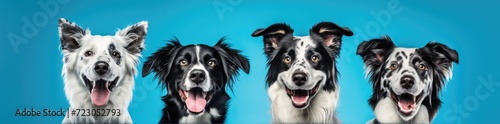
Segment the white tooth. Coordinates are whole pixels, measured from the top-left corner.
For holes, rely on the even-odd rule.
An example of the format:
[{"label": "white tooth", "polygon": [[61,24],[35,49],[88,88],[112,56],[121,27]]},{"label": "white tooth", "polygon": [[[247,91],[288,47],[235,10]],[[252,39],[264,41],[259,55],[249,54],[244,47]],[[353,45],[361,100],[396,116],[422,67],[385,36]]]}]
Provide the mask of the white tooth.
[{"label": "white tooth", "polygon": [[207,92],[203,92],[202,95],[203,99],[204,98],[207,96]]}]

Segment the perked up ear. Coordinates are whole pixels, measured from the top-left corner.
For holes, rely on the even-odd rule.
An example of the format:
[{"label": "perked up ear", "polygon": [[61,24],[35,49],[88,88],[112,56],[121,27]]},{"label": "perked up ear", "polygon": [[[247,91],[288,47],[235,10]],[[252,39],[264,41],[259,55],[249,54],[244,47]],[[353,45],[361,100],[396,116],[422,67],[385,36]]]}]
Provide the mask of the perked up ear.
[{"label": "perked up ear", "polygon": [[221,57],[221,58],[225,73],[225,79],[226,83],[228,80],[228,85],[232,90],[232,86],[233,78],[238,75],[238,70],[241,69],[246,73],[248,74],[250,72],[250,68],[249,59],[241,54],[241,51],[240,51],[236,49],[232,49],[229,44],[224,43],[225,38],[221,38],[216,44],[214,47],[217,51]]},{"label": "perked up ear", "polygon": [[268,57],[271,53],[279,47],[279,44],[284,37],[288,35],[293,34],[293,29],[291,29],[291,27],[284,23],[276,23],[264,29],[265,28],[261,28],[254,31],[251,36],[256,37],[261,36],[265,37],[263,38],[264,42],[264,50],[267,56],[268,54]]},{"label": "perked up ear", "polygon": [[420,49],[422,50],[426,53],[428,53],[430,58],[436,67],[437,71],[448,79],[451,78],[452,64],[454,62],[458,64],[459,62],[459,58],[458,54],[456,50],[452,49],[445,45],[440,43],[434,42],[430,42],[424,46],[424,47]]},{"label": "perked up ear", "polygon": [[165,46],[161,48],[150,56],[147,59],[143,64],[142,77],[146,77],[148,75],[152,72],[156,72],[155,78],[160,78],[161,81],[166,81],[169,76],[171,69],[172,66],[174,62],[174,59],[178,51],[182,46],[179,41],[177,39],[169,41],[170,43]]},{"label": "perked up ear", "polygon": [[385,61],[391,52],[394,50],[395,46],[390,37],[388,36],[383,36],[382,38],[376,39],[372,39],[368,41],[365,41],[358,45],[357,52],[356,54],[361,56],[368,67],[377,67],[381,65],[383,61]]},{"label": "perked up ear", "polygon": [[148,27],[148,22],[146,21],[142,21],[138,23],[127,27],[121,30],[118,30],[115,35],[115,36],[119,36],[124,37],[127,43],[127,46],[125,47],[128,51],[130,53],[134,55],[140,55],[140,54],[144,48],[144,43]]},{"label": "perked up ear", "polygon": [[75,23],[70,22],[67,20],[63,18],[60,18],[58,21],[59,24],[58,25],[59,34],[61,45],[62,50],[66,50],[70,52],[72,52],[80,47],[81,38],[86,35],[90,35],[90,31],[86,30],[84,30]]},{"label": "perked up ear", "polygon": [[325,46],[334,48],[339,49],[341,45],[342,36],[351,36],[354,34],[353,33],[349,28],[345,27],[341,27],[336,24],[332,22],[320,22],[312,27],[310,30],[310,34],[312,35],[316,35],[320,36],[323,39]]}]

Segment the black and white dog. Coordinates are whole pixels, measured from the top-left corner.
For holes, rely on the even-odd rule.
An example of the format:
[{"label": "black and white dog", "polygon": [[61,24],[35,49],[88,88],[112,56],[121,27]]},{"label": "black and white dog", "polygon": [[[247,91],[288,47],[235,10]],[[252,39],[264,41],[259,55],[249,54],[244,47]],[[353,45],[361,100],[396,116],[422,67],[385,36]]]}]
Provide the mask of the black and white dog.
[{"label": "black and white dog", "polygon": [[452,62],[458,63],[458,53],[454,50],[443,44],[434,42],[430,42],[421,48],[408,48],[396,47],[392,41],[387,35],[382,38],[362,42],[358,47],[357,54],[361,56],[364,61],[366,70],[366,76],[370,75],[370,79],[373,86],[373,93],[369,101],[369,103],[373,110],[376,118],[367,123],[430,123],[434,118],[441,104],[439,93],[444,86],[446,81],[452,77]]},{"label": "black and white dog", "polygon": [[209,46],[200,44],[183,46],[177,39],[171,41],[165,47],[161,48],[150,56],[144,64],[142,73],[143,77],[147,76],[150,72],[156,72],[155,78],[159,78],[160,84],[167,88],[168,94],[162,98],[166,105],[163,111],[163,115],[159,123],[223,123],[225,120],[228,106],[228,102],[230,98],[226,92],[226,85],[231,89],[234,77],[238,75],[238,70],[241,69],[248,74],[250,69],[249,60],[241,54],[239,50],[230,48],[228,44],[224,43],[224,37],[213,46]]},{"label": "black and white dog", "polygon": [[[137,72],[136,66],[139,62],[139,58],[144,47],[144,42],[148,27],[148,23],[144,21],[127,27],[122,30],[118,30],[114,36],[109,36],[91,35],[90,30],[84,30],[77,25],[61,18],[59,21],[59,33],[61,46],[63,55],[63,66],[62,73],[64,77],[64,87],[65,93],[70,105],[70,109],[66,115],[72,117],[65,117],[62,123],[132,123],[128,110],[129,103],[132,99],[132,92],[134,85],[134,78]],[[78,115],[69,115],[71,110],[80,111]],[[109,115],[103,116],[107,112],[114,111],[114,116]]]},{"label": "black and white dog", "polygon": [[264,52],[267,56],[269,69],[267,74],[268,94],[272,103],[271,110],[273,123],[335,123],[339,122],[336,116],[336,107],[339,96],[339,86],[337,83],[337,78],[338,72],[336,68],[336,59],[339,55],[343,35],[352,36],[353,34],[351,30],[347,28],[339,26],[331,22],[321,22],[312,27],[309,36],[293,36],[293,29],[286,24],[280,23],[274,24],[264,29],[258,29],[251,35],[254,37],[263,36],[264,46]]}]

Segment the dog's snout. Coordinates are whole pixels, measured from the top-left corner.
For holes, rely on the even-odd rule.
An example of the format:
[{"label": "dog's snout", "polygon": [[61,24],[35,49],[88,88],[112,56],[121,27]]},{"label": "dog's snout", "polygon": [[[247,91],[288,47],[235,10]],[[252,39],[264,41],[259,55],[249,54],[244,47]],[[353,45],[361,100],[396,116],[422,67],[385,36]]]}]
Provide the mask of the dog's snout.
[{"label": "dog's snout", "polygon": [[203,82],[206,78],[206,75],[204,71],[202,70],[201,70],[198,69],[194,70],[191,72],[189,77],[191,81],[195,83],[199,83]]},{"label": "dog's snout", "polygon": [[415,80],[414,77],[410,76],[404,76],[401,78],[401,82],[400,82],[402,87],[406,89],[411,89],[409,88],[413,87],[415,81],[413,80]]},{"label": "dog's snout", "polygon": [[103,61],[98,61],[100,62],[96,62],[94,68],[94,70],[97,74],[102,75],[103,75],[108,72],[109,68],[109,64]]},{"label": "dog's snout", "polygon": [[307,81],[307,75],[305,73],[299,72],[298,73],[294,73],[292,76],[292,80],[297,86],[301,86],[305,84]]}]

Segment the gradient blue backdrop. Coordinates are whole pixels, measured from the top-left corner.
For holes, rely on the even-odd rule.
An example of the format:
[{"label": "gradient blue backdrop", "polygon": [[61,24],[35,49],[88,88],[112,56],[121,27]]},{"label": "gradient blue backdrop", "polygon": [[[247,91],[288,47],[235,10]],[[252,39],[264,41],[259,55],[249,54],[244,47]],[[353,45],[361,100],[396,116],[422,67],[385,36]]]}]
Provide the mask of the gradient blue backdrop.
[{"label": "gradient blue backdrop", "polygon": [[[63,17],[91,30],[93,34],[113,35],[116,30],[143,20],[149,21],[149,28],[146,40],[147,48],[143,54],[144,58],[167,43],[164,41],[177,36],[183,44],[200,43],[213,45],[221,36],[228,36],[227,41],[250,58],[251,71],[248,75],[242,73],[234,89],[226,123],[270,123],[269,104],[264,82],[266,70],[262,39],[249,36],[255,29],[266,27],[277,22],[286,22],[294,28],[296,35],[307,35],[310,27],[320,21],[331,21],[354,30],[354,36],[344,38],[340,57],[337,65],[341,74],[340,81],[341,94],[338,109],[338,117],[345,123],[363,123],[374,117],[367,102],[371,92],[370,85],[365,77],[361,58],[355,55],[355,49],[361,41],[386,35],[390,35],[398,46],[413,47],[421,47],[431,40],[439,41],[457,50],[460,56],[460,64],[454,66],[452,79],[442,93],[443,106],[434,121],[436,123],[486,123],[495,120],[499,110],[496,106],[500,104],[499,91],[500,80],[497,63],[499,43],[497,39],[500,19],[498,6],[500,2],[463,0],[443,0],[439,1],[425,0],[353,0],[349,1],[331,0],[316,1],[262,0],[210,0],[193,2],[180,0],[162,2],[154,1],[100,1],[96,0],[78,1],[68,1],[57,4],[58,10],[53,13],[47,13],[39,3],[55,0],[41,0],[36,1],[22,0],[18,1],[1,1],[0,8],[2,14],[0,36],[1,62],[0,66],[1,92],[0,123],[59,123],[63,117],[19,117],[14,115],[17,108],[33,108],[40,110],[45,108],[56,109],[69,107],[64,94],[61,73],[62,64],[57,27],[57,19]],[[129,109],[133,121],[137,123],[156,123],[160,118],[164,105],[159,98],[167,93],[156,87],[158,82],[150,76],[144,78],[137,76],[133,100]],[[23,26],[27,23],[23,20],[40,22],[34,24],[36,31],[23,34]],[[8,38],[9,33],[25,38],[23,42],[12,42]],[[377,14],[390,12],[390,20],[385,16],[380,20]],[[391,12],[392,6],[398,6]],[[137,67],[142,71],[142,64]]]}]

